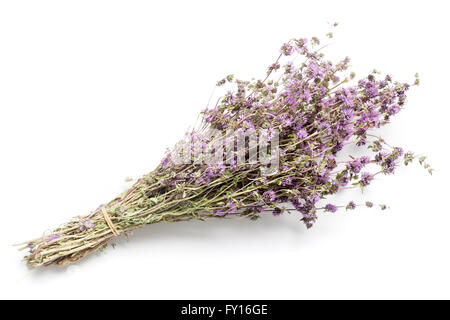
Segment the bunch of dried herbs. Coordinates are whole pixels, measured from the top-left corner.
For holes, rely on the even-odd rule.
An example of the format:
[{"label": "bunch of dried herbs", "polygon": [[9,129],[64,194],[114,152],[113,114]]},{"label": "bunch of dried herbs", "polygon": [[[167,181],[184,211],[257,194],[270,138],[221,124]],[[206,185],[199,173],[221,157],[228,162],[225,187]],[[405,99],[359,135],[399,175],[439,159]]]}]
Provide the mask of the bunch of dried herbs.
[{"label": "bunch of dried herbs", "polygon": [[[86,216],[75,218],[39,238],[23,243],[30,252],[25,258],[30,267],[46,266],[53,264],[64,265],[78,260],[104,247],[114,237],[145,225],[160,222],[174,222],[194,219],[244,217],[254,219],[269,212],[276,216],[288,212],[298,212],[301,220],[309,229],[316,220],[318,211],[335,212],[340,207],[353,210],[357,205],[353,201],[341,207],[330,203],[320,208],[317,203],[322,199],[330,200],[338,191],[351,188],[367,188],[378,174],[392,175],[399,164],[408,164],[416,158],[411,152],[404,152],[402,148],[391,146],[372,132],[390,121],[405,106],[406,94],[411,85],[394,81],[389,75],[382,76],[376,71],[356,82],[354,73],[348,71],[350,59],[346,58],[335,64],[325,59],[317,38],[292,40],[282,45],[278,59],[270,65],[264,79],[248,81],[235,79],[230,74],[216,85],[232,87],[217,102],[215,106],[202,112],[202,124],[190,133],[165,156],[157,168],[141,178],[128,190]],[[359,157],[342,154],[345,145],[355,145],[364,155]],[[431,173],[432,169],[420,158],[420,163]],[[348,156],[348,161],[338,161],[337,157],[342,158]],[[365,202],[364,206],[373,207],[372,202]],[[417,76],[414,85],[419,83]]]}]

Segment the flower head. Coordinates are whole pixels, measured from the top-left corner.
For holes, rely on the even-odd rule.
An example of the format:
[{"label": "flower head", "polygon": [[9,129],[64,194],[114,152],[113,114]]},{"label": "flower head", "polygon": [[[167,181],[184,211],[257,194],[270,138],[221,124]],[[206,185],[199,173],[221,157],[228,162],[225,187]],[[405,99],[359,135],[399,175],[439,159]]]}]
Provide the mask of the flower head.
[{"label": "flower head", "polygon": [[347,210],[354,210],[356,208],[356,204],[352,201],[351,201],[347,204],[346,209]]},{"label": "flower head", "polygon": [[280,216],[282,212],[282,210],[280,208],[276,207],[275,209],[274,207],[273,213],[272,211],[273,216]]},{"label": "flower head", "polygon": [[371,174],[367,172],[363,172],[360,179],[360,185],[363,187],[368,186],[373,179],[374,179],[374,176]]},{"label": "flower head", "polygon": [[275,201],[276,197],[276,195],[274,191],[270,190],[265,192],[264,192],[262,196],[266,204],[273,203]]},{"label": "flower head", "polygon": [[286,44],[283,44],[280,50],[282,54],[286,56],[290,56],[293,52],[294,49],[293,46],[288,43],[284,43]]}]

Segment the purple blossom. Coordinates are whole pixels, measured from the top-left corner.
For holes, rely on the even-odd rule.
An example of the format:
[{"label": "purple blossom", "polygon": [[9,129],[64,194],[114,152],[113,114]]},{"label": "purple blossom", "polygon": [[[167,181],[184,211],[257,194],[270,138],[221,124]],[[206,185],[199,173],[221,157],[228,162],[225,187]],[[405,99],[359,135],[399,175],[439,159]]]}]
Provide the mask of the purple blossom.
[{"label": "purple blossom", "polygon": [[337,153],[337,152],[341,151],[344,145],[343,142],[338,142],[334,147],[332,150],[333,153]]},{"label": "purple blossom", "polygon": [[362,187],[368,186],[370,183],[374,178],[375,177],[371,174],[367,172],[363,172],[361,176],[360,183]]},{"label": "purple blossom", "polygon": [[347,204],[346,209],[347,210],[354,210],[356,208],[356,204],[352,201],[351,201]]},{"label": "purple blossom", "polygon": [[85,231],[94,228],[94,225],[89,218],[87,219],[79,222],[79,230],[81,231]]},{"label": "purple blossom", "polygon": [[383,160],[387,155],[385,152],[380,152],[375,156],[375,160],[377,163],[381,163]]},{"label": "purple blossom", "polygon": [[290,96],[285,99],[287,100],[285,100],[288,105],[293,106],[296,104],[297,104],[298,100],[298,99],[293,96]]},{"label": "purple blossom", "polygon": [[388,109],[388,113],[391,117],[392,116],[396,114],[400,111],[400,106],[398,105],[394,105],[392,106]]},{"label": "purple blossom", "polygon": [[389,157],[385,159],[382,164],[383,172],[385,174],[393,174],[395,170],[396,166],[395,160]]},{"label": "purple blossom", "polygon": [[283,128],[284,128],[292,126],[293,123],[292,118],[289,114],[284,114],[280,116],[279,119]]},{"label": "purple blossom", "polygon": [[272,203],[275,201],[276,197],[276,193],[274,191],[270,190],[265,192],[264,192],[262,196],[264,200],[267,204]]},{"label": "purple blossom", "polygon": [[232,214],[232,213],[236,213],[237,211],[237,207],[235,203],[231,201],[229,201],[227,205],[227,213]]},{"label": "purple blossom", "polygon": [[339,180],[339,182],[340,186],[344,187],[345,186],[349,183],[349,179],[348,175],[344,175],[346,176],[342,176]]},{"label": "purple blossom", "polygon": [[313,204],[317,203],[320,199],[320,194],[318,193],[314,193],[316,194],[312,194],[307,197],[307,201],[312,204]]},{"label": "purple blossom", "polygon": [[288,56],[290,56],[293,52],[293,46],[288,43],[284,43],[286,44],[283,44],[280,50],[281,51],[283,55]]},{"label": "purple blossom", "polygon": [[212,215],[215,216],[220,216],[218,217],[224,216],[228,214],[232,214],[237,212],[237,208],[236,204],[232,201],[228,201],[225,207],[226,208],[218,209],[214,209]]},{"label": "purple blossom", "polygon": [[284,178],[282,182],[282,186],[288,186],[292,185],[292,177],[289,176],[289,177]]},{"label": "purple blossom", "polygon": [[272,211],[273,216],[280,216],[282,211],[280,208],[276,207],[275,209],[274,207],[273,213]]},{"label": "purple blossom", "polygon": [[395,147],[394,149],[395,151],[398,155],[400,157],[404,155],[404,151],[403,148],[399,147]]},{"label": "purple blossom", "polygon": [[310,90],[305,90],[303,94],[300,95],[300,99],[301,97],[306,103],[310,103],[312,99],[311,95],[309,91]]},{"label": "purple blossom", "polygon": [[221,217],[226,215],[226,211],[221,209],[214,209],[212,215],[215,216]]},{"label": "purple blossom", "polygon": [[337,211],[337,207],[335,205],[331,204],[327,204],[325,207],[325,211],[334,213],[335,212]]},{"label": "purple blossom", "polygon": [[364,165],[363,165],[359,159],[356,159],[348,163],[347,167],[352,173],[357,174],[360,172]]},{"label": "purple blossom", "polygon": [[305,130],[301,129],[300,129],[296,131],[296,135],[298,140],[302,140],[306,138],[307,136],[307,132]]},{"label": "purple blossom", "polygon": [[377,96],[378,94],[378,88],[376,83],[372,82],[368,82],[366,85],[366,93],[368,97],[368,98],[372,98]]},{"label": "purple blossom", "polygon": [[[345,120],[352,121],[354,117],[354,113],[352,109],[347,108],[342,110],[342,114]],[[353,101],[349,100],[351,101],[345,101],[347,105],[351,106],[352,108],[353,104]],[[348,99],[347,97],[346,99]]]},{"label": "purple blossom", "polygon": [[317,62],[316,64],[313,60],[311,63],[310,61],[309,68],[310,71],[312,76],[315,77],[318,75],[319,68],[318,67]]},{"label": "purple blossom", "polygon": [[363,156],[359,158],[359,160],[362,165],[366,165],[370,163],[371,160],[370,157],[366,156]]},{"label": "purple blossom", "polygon": [[325,157],[326,165],[327,169],[331,169],[329,170],[336,168],[337,164],[335,157],[332,155],[328,155]]}]

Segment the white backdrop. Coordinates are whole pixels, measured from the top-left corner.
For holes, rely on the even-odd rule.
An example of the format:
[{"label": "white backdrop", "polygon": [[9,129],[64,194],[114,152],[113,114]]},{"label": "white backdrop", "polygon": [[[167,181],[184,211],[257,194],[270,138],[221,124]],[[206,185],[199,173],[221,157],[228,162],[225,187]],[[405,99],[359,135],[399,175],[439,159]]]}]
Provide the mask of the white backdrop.
[{"label": "white backdrop", "polygon": [[[0,180],[1,208],[0,255],[0,298],[236,298],[450,298],[450,216],[447,190],[449,181],[448,156],[449,83],[448,4],[444,1],[372,1],[97,1],[0,1]],[[205,106],[217,80],[230,72],[242,79],[262,76],[283,42],[293,37],[324,36],[334,21],[340,22],[330,46],[323,51],[333,60],[352,57],[352,68],[361,78],[375,67],[401,81],[411,81],[416,72],[420,72],[422,85],[410,91],[407,107],[382,132],[392,143],[427,155],[436,171],[432,178],[416,164],[400,169],[396,175],[378,178],[365,193],[345,193],[336,200],[342,204],[354,198],[388,203],[390,210],[366,209],[322,215],[312,230],[306,230],[295,214],[276,218],[271,215],[257,221],[219,221],[156,224],[136,231],[129,241],[121,239],[117,247],[92,256],[68,268],[50,268],[29,272],[12,244],[34,237],[74,216],[86,213],[115,196],[125,188],[124,177],[136,178],[154,168],[167,148],[177,141]]]}]

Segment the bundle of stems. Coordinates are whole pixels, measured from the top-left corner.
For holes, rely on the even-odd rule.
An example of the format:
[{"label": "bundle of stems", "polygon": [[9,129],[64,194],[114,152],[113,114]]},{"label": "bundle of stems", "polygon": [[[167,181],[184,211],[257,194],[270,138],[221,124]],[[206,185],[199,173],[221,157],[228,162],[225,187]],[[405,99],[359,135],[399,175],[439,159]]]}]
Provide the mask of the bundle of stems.
[{"label": "bundle of stems", "polygon": [[[316,220],[318,211],[335,212],[340,207],[330,203],[319,207],[320,200],[327,199],[341,190],[352,188],[366,188],[378,174],[393,174],[400,162],[406,165],[415,159],[415,155],[398,147],[393,147],[371,132],[384,125],[405,106],[406,94],[411,85],[393,81],[389,75],[382,76],[376,71],[356,82],[354,72],[348,72],[350,59],[346,58],[335,64],[324,59],[318,38],[293,39],[281,46],[279,58],[269,66],[265,79],[248,81],[238,80],[231,75],[218,82],[217,86],[232,87],[217,102],[215,106],[203,111],[200,126],[187,133],[186,137],[166,155],[156,169],[138,180],[130,189],[86,216],[77,217],[38,238],[24,243],[22,249],[29,249],[26,261],[30,267],[47,266],[53,264],[63,265],[79,260],[89,254],[105,247],[111,239],[145,225],[161,222],[175,222],[193,219],[245,217],[253,220],[268,212],[276,216],[285,213],[298,212],[300,219],[309,229]],[[358,157],[347,155],[348,160],[338,161],[337,157],[344,157],[345,145],[353,145],[366,155]],[[350,201],[344,208],[350,210],[361,204]],[[418,161],[429,171],[433,171],[421,156]],[[294,62],[294,58],[303,57],[301,62]],[[365,202],[366,207],[373,207],[372,202]],[[420,83],[417,76],[414,85]]]}]

